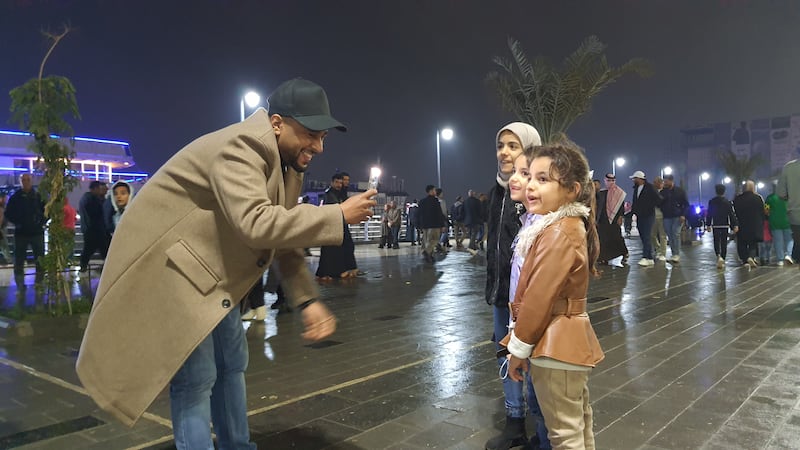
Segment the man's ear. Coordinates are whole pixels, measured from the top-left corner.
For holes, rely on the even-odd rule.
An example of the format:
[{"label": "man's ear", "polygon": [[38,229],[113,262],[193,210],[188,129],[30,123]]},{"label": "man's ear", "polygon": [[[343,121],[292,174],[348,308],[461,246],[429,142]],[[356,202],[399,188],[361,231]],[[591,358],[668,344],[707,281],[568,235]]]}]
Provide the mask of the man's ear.
[{"label": "man's ear", "polygon": [[273,129],[274,134],[279,137],[284,121],[284,119],[278,114],[274,114],[270,116],[270,122]]}]

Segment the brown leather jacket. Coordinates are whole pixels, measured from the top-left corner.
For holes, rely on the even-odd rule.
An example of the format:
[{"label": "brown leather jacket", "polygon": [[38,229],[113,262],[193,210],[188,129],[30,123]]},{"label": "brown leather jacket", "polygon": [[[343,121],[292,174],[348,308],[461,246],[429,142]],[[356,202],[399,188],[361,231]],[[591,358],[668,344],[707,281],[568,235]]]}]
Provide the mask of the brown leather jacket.
[{"label": "brown leather jacket", "polygon": [[[593,367],[603,359],[604,355],[586,312],[586,298],[590,273],[588,263],[585,225],[581,217],[564,217],[542,229],[533,242],[523,265],[513,304],[512,315],[515,319],[514,337],[523,343],[535,345],[531,357],[547,357],[560,361],[577,365]],[[510,333],[500,343],[507,346],[512,337]]]}]

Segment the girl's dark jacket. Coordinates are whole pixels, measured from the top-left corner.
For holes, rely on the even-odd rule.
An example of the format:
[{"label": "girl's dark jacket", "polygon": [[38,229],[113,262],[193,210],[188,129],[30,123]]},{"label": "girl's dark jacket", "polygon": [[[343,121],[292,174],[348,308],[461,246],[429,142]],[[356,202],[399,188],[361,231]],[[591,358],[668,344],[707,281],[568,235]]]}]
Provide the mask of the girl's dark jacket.
[{"label": "girl's dark jacket", "polygon": [[517,204],[510,198],[508,190],[496,182],[494,186],[489,193],[487,251],[487,274],[485,296],[487,303],[499,307],[506,308],[509,300],[509,286],[511,270],[512,243],[520,228],[519,214]]}]

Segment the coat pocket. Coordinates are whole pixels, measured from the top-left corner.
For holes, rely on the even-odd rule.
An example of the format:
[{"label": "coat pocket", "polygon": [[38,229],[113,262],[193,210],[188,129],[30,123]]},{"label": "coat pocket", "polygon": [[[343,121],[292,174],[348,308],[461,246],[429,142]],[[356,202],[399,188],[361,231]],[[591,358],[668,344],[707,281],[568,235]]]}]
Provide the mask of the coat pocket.
[{"label": "coat pocket", "polygon": [[206,295],[220,282],[219,278],[194,250],[184,240],[180,240],[172,245],[166,250],[166,254],[169,259],[177,268],[195,287],[202,295]]}]

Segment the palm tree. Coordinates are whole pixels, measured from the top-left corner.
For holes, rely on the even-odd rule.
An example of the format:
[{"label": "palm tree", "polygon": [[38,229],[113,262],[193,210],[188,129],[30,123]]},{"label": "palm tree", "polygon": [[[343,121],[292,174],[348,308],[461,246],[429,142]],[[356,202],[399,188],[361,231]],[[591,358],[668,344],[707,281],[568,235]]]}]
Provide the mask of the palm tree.
[{"label": "palm tree", "polygon": [[645,59],[635,58],[616,68],[609,66],[604,52],[607,47],[595,36],[588,36],[577,49],[565,59],[561,68],[556,67],[540,55],[530,62],[518,41],[509,36],[508,43],[513,60],[498,56],[492,59],[502,70],[490,73],[487,77],[488,84],[494,88],[499,96],[505,109],[515,114],[520,121],[534,124],[546,144],[561,139],[573,122],[590,109],[592,99],[607,86],[626,74],[633,73],[645,77],[652,74],[651,65]]},{"label": "palm tree", "polygon": [[716,154],[718,161],[726,173],[733,179],[735,188],[735,194],[740,193],[742,185],[746,180],[750,179],[757,169],[767,162],[765,158],[758,154],[748,157],[739,157],[730,149],[719,149]]}]

